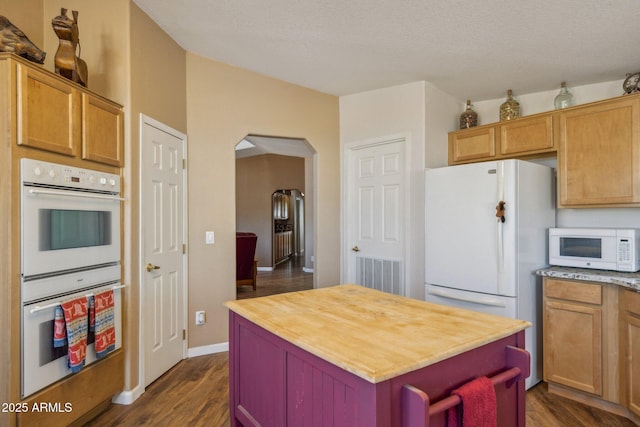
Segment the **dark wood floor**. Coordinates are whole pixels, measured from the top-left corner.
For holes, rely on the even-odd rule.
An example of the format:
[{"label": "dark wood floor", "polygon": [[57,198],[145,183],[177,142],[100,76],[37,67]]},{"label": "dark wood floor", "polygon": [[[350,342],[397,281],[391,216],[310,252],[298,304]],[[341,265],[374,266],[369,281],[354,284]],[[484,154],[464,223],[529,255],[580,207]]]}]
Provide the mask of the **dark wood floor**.
[{"label": "dark wood floor", "polygon": [[[131,405],[114,405],[87,425],[95,427],[104,426],[198,426],[221,427],[229,426],[228,397],[228,352],[191,358],[182,361],[148,387],[143,395]],[[527,427],[632,427],[636,425],[624,418],[580,404],[564,398],[548,393],[546,384],[540,383],[527,392]],[[299,261],[282,264],[272,272],[258,272],[258,288],[255,292],[250,287],[238,289],[238,299],[262,296],[294,290],[312,289],[312,274],[301,272]]]},{"label": "dark wood floor", "polygon": [[[145,393],[131,405],[114,405],[87,425],[92,427],[133,426],[196,426],[225,427],[229,426],[228,398],[228,352],[196,357],[184,360],[148,387]],[[546,384],[540,383],[527,392],[527,427],[632,427],[636,424],[624,418],[577,403],[548,393]]]},{"label": "dark wood floor", "polygon": [[257,288],[254,292],[251,286],[244,286],[237,288],[237,299],[244,299],[265,296],[287,292],[306,290],[313,288],[313,273],[306,273],[302,271],[303,261],[303,257],[294,257],[286,262],[280,264],[272,271],[258,271],[257,284]]}]

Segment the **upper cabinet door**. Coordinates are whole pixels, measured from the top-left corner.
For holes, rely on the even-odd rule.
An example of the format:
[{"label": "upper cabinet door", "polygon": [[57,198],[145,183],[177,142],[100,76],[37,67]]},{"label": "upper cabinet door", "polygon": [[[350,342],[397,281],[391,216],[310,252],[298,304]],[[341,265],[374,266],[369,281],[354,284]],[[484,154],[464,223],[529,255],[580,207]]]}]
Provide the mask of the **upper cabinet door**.
[{"label": "upper cabinet door", "polygon": [[82,93],[82,158],[119,167],[123,166],[124,140],[124,114],[122,109],[118,106],[86,93]]},{"label": "upper cabinet door", "polygon": [[558,173],[559,203],[560,207],[603,206],[629,206],[640,205],[640,96],[630,95],[582,108],[576,108],[560,113],[560,145],[558,155]]},{"label": "upper cabinet door", "polygon": [[482,126],[484,127],[473,128],[449,133],[449,164],[463,163],[484,160],[489,160],[496,156],[496,147],[495,128],[492,126]]},{"label": "upper cabinet door", "polygon": [[554,140],[554,114],[545,114],[543,115],[537,115],[530,118],[522,118],[502,124],[500,124],[500,153],[503,155],[527,155],[537,153],[545,153],[555,151]]},{"label": "upper cabinet door", "polygon": [[17,107],[17,125],[18,129],[17,144],[54,152],[69,156],[75,156],[77,144],[80,138],[80,112],[78,106],[79,92],[72,86],[65,83],[43,71],[18,64]]}]

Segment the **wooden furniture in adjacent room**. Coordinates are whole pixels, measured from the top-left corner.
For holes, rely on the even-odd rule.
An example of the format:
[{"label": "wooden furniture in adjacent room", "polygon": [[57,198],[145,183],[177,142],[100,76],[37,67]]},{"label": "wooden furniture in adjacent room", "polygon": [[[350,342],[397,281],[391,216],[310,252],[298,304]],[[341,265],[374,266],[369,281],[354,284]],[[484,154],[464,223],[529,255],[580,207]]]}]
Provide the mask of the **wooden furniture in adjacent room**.
[{"label": "wooden furniture in adjacent room", "polygon": [[257,236],[255,233],[247,232],[236,232],[236,287],[248,285],[252,286],[253,290],[256,290],[257,282],[257,260],[255,257],[257,242]]},{"label": "wooden furniture in adjacent room", "polygon": [[70,403],[74,411],[56,413],[55,417],[43,412],[0,413],[0,425],[68,425],[86,420],[110,403],[113,395],[124,389],[124,349],[118,349],[103,359],[21,401],[20,393],[21,387],[21,316],[20,179],[20,159],[24,157],[111,173],[120,174],[123,163],[124,115],[122,106],[24,59],[10,53],[0,53],[0,134],[2,138],[0,145],[0,236],[0,257],[6,261],[0,271],[0,299],[6,307],[0,311],[0,340],[3,344],[0,353],[0,379],[0,402],[25,403],[31,407],[35,402]]},{"label": "wooden furniture in adjacent room", "polygon": [[287,260],[291,257],[292,253],[293,243],[293,231],[286,231],[274,233],[273,252],[274,250],[274,264],[276,265],[282,262]]},{"label": "wooden furniture in adjacent room", "polygon": [[497,401],[497,426],[525,426],[525,379],[529,374],[530,357],[524,348],[524,329],[529,326],[528,322],[443,306],[352,285],[340,286],[227,302],[230,312],[230,342],[229,365],[231,426],[255,426],[272,427],[310,425],[346,425],[356,427],[414,427],[446,425],[446,410],[459,404],[459,398],[450,395],[452,390],[480,376],[488,376],[494,384]]}]

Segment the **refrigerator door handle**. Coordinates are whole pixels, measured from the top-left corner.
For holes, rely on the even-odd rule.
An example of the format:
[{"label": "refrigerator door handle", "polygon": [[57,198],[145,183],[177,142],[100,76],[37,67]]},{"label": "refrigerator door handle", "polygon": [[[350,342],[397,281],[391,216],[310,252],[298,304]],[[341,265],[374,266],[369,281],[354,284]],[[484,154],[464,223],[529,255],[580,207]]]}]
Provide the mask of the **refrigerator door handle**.
[{"label": "refrigerator door handle", "polygon": [[[497,288],[498,294],[504,295],[506,293],[505,278],[504,248],[503,233],[504,216],[498,217],[497,226],[497,266],[498,270],[497,275]],[[504,190],[505,186],[504,181],[504,162],[498,162],[498,168],[497,179],[499,203],[498,206],[500,206],[504,209],[505,202],[504,201]]]},{"label": "refrigerator door handle", "polygon": [[506,303],[497,299],[487,298],[473,298],[461,296],[449,293],[445,291],[434,289],[429,289],[428,293],[432,295],[441,297],[443,298],[450,299],[477,304],[498,307],[506,307]]}]

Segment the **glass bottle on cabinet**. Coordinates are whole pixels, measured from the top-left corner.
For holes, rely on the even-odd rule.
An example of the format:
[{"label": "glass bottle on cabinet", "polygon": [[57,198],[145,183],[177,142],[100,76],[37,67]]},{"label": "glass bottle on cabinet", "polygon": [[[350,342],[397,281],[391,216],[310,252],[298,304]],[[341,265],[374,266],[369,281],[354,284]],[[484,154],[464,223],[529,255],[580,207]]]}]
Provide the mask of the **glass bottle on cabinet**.
[{"label": "glass bottle on cabinet", "polygon": [[476,112],[471,108],[471,101],[467,100],[466,104],[466,108],[464,112],[460,116],[459,121],[459,125],[460,129],[465,129],[477,126],[478,122],[478,116]]},{"label": "glass bottle on cabinet", "polygon": [[566,86],[566,82],[562,81],[561,84],[561,89],[558,95],[555,97],[554,102],[555,109],[561,109],[569,107],[574,105],[573,96]]},{"label": "glass bottle on cabinet", "polygon": [[520,104],[513,98],[513,94],[511,89],[509,89],[507,95],[507,99],[500,107],[500,121],[511,120],[520,117]]}]

